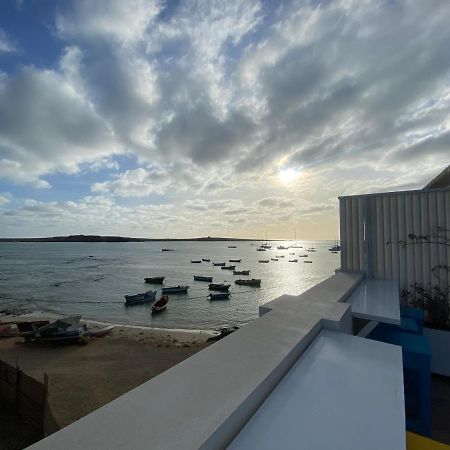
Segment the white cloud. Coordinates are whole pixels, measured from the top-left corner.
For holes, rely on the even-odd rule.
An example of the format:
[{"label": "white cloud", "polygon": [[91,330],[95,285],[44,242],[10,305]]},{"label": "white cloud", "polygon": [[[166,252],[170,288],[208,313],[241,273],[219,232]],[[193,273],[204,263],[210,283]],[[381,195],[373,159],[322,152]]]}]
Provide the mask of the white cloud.
[{"label": "white cloud", "polygon": [[0,206],[6,205],[6,204],[10,203],[11,199],[11,194],[3,192],[0,192]]},{"label": "white cloud", "polygon": [[0,54],[3,53],[12,53],[17,51],[17,47],[16,46],[10,39],[6,34],[2,28],[0,26]]}]

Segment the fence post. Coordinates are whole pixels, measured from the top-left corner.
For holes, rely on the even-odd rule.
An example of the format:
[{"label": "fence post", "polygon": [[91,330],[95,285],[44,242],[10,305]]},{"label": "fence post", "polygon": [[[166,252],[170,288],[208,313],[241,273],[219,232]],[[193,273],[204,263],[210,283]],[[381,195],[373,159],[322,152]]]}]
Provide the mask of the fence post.
[{"label": "fence post", "polygon": [[41,432],[43,437],[45,437],[45,425],[46,413],[48,409],[47,407],[48,387],[48,377],[47,373],[44,373],[44,392],[42,410],[42,419]]}]

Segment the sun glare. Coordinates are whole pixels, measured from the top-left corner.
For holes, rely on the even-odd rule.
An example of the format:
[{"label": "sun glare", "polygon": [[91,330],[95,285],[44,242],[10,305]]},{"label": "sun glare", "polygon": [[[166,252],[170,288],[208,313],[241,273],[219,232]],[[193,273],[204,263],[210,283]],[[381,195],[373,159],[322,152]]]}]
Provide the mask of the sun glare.
[{"label": "sun glare", "polygon": [[285,184],[289,184],[297,179],[299,175],[299,171],[293,168],[291,168],[281,169],[278,175],[281,182]]}]

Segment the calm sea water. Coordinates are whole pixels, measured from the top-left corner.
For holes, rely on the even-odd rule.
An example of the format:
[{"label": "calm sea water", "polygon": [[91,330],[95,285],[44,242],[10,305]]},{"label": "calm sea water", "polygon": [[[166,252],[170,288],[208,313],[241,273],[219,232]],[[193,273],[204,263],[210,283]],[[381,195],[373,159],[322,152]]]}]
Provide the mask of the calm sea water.
[{"label": "calm sea water", "polygon": [[[302,249],[276,250],[277,245],[289,245],[288,241],[273,243],[273,248],[264,252],[255,251],[260,242],[155,242],[133,243],[0,243],[0,311],[13,309],[71,314],[81,314],[86,318],[109,322],[167,328],[211,329],[223,326],[241,325],[258,317],[258,306],[284,294],[298,294],[334,273],[339,264],[339,254],[332,254],[327,249],[335,243],[331,241],[298,241],[305,248],[316,247],[317,253],[309,253],[312,264],[305,264],[301,257],[298,263],[289,263],[287,259],[306,252]],[[188,295],[171,295],[168,310],[158,315],[152,315],[150,304],[125,307],[123,296],[158,288],[144,283],[144,277],[165,275],[165,286],[189,283],[190,287]],[[226,262],[230,259],[243,259],[236,269],[242,270],[251,269],[251,277],[262,279],[261,289],[235,285],[234,280],[243,276],[233,276],[232,272],[213,267],[212,262]],[[214,282],[232,282],[230,300],[208,302],[208,283],[193,281],[193,275],[214,276]],[[271,261],[267,264],[258,263],[259,259],[269,259],[277,255],[286,255],[277,262]],[[191,259],[211,258],[211,263],[192,264]],[[171,248],[177,250],[172,252],[162,252],[161,248]],[[237,245],[234,249],[227,245]]]}]

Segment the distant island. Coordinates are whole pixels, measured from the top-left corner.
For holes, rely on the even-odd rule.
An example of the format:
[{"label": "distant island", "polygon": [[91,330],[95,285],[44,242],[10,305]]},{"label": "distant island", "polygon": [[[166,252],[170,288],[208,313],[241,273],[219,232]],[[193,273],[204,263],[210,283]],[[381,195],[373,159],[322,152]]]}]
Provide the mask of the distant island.
[{"label": "distant island", "polygon": [[259,239],[232,238],[228,237],[212,237],[186,238],[182,239],[160,238],[156,239],[150,238],[139,238],[116,236],[85,235],[70,235],[68,236],[42,237],[43,238],[0,238],[0,242],[148,242],[146,241],[155,242],[180,241],[209,241],[213,242],[220,241],[254,241]]}]

